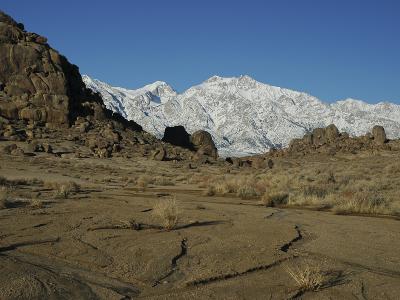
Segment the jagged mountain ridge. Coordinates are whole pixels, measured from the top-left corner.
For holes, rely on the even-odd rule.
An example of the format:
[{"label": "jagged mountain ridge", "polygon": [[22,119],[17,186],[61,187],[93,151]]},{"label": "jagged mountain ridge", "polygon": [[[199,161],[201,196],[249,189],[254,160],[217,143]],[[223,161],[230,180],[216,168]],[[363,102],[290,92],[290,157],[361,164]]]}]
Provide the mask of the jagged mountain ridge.
[{"label": "jagged mountain ridge", "polygon": [[146,130],[161,138],[166,126],[183,125],[191,133],[200,129],[210,132],[221,154],[238,156],[265,152],[274,147],[285,147],[294,138],[299,138],[316,127],[325,127],[333,122],[341,131],[345,131],[352,135],[361,135],[369,132],[374,125],[381,125],[385,127],[389,138],[398,138],[400,134],[400,105],[384,102],[369,104],[359,100],[349,99],[328,104],[308,94],[265,84],[257,81],[248,76],[226,78],[215,76],[179,94],[165,82],[159,81],[136,90],[130,90],[112,86],[84,75],[83,79],[88,88],[101,94],[107,107],[127,118],[138,123]]}]

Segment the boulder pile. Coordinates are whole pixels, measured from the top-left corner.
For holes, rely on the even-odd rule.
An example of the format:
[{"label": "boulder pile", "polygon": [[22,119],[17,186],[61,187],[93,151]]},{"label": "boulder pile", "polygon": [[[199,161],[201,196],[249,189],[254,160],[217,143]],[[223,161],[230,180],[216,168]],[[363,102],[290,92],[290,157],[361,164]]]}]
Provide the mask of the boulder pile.
[{"label": "boulder pile", "polygon": [[[130,157],[134,154],[151,157],[157,160],[180,160],[192,158],[194,149],[199,154],[217,157],[216,148],[210,136],[205,133],[196,135],[193,145],[190,136],[182,126],[167,128],[163,142],[143,131],[141,126],[132,121],[128,121],[121,116],[112,112],[106,108],[101,97],[87,88],[82,80],[78,67],[68,62],[65,57],[49,46],[46,38],[35,33],[27,32],[22,24],[15,21],[8,15],[0,11],[0,141],[28,142],[27,150],[32,153],[41,152],[49,152],[42,147],[43,143],[62,141],[67,140],[75,145],[71,148],[85,147],[93,157],[107,158],[116,155]],[[22,153],[16,149],[15,153]]]},{"label": "boulder pile", "polygon": [[364,150],[385,149],[390,149],[391,145],[386,137],[385,131],[382,126],[374,126],[372,129],[372,133],[367,133],[366,135],[358,137],[351,137],[345,132],[341,133],[333,123],[325,128],[317,128],[300,139],[293,139],[285,151],[287,153],[292,153],[302,154],[316,152],[321,153],[325,153],[333,155],[338,152],[356,152]]}]

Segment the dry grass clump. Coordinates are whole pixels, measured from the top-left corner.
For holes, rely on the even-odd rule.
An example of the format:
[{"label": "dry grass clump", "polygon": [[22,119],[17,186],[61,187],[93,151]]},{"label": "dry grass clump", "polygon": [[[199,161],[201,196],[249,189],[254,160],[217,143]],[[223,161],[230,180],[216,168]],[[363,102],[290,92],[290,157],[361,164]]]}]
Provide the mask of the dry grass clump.
[{"label": "dry grass clump", "polygon": [[188,183],[191,184],[199,184],[200,187],[204,187],[208,184],[209,184],[210,177],[207,175],[195,173],[188,179]]},{"label": "dry grass clump", "polygon": [[4,186],[8,185],[8,181],[6,177],[2,176],[0,176],[0,186]]},{"label": "dry grass clump", "polygon": [[153,208],[153,215],[160,219],[162,224],[163,228],[167,230],[171,230],[175,228],[178,223],[180,211],[179,206],[174,196],[173,198],[163,199],[156,203]]},{"label": "dry grass clump", "polygon": [[7,179],[6,177],[2,176],[0,176],[0,186],[14,187],[22,185],[34,185],[43,184],[43,181],[39,179],[35,178],[31,178],[27,179],[28,178],[14,179]]},{"label": "dry grass clump", "polygon": [[250,185],[243,185],[238,188],[237,191],[236,195],[242,199],[246,200],[247,199],[253,199],[257,197],[258,195],[258,194],[254,187]]},{"label": "dry grass clump", "polygon": [[287,267],[286,270],[289,275],[293,278],[296,283],[297,287],[302,291],[316,291],[323,286],[325,282],[325,278],[324,274],[319,266],[310,264],[306,264],[303,266],[298,266],[294,268]]},{"label": "dry grass clump", "polygon": [[9,195],[7,190],[5,189],[1,189],[0,192],[0,209],[3,209],[8,208],[9,200]]},{"label": "dry grass clump", "polygon": [[271,207],[283,205],[287,205],[288,203],[289,196],[287,193],[281,192],[266,192],[261,198],[260,203],[268,207]]},{"label": "dry grass clump", "polygon": [[391,208],[391,203],[389,202],[379,194],[372,192],[357,192],[348,194],[347,197],[341,196],[333,206],[333,211],[338,214],[360,213],[367,214],[389,214],[394,212]]},{"label": "dry grass clump", "polygon": [[175,184],[171,179],[164,176],[158,176],[156,177],[155,177],[153,182],[155,185],[164,186],[174,186]]},{"label": "dry grass clump", "polygon": [[146,188],[148,185],[153,183],[154,181],[152,177],[148,175],[144,174],[138,177],[136,181],[136,186],[140,188]]},{"label": "dry grass clump", "polygon": [[400,163],[396,162],[392,154],[385,156],[356,156],[352,154],[343,158],[339,157],[333,159],[322,156],[307,157],[305,161],[300,158],[278,158],[273,169],[269,170],[241,169],[234,173],[224,174],[197,174],[193,179],[205,187],[204,195],[210,196],[221,195],[228,195],[240,197],[244,199],[258,198],[264,206],[306,206],[311,208],[329,210],[343,214],[348,213],[379,214],[400,215],[400,201],[398,197],[398,188],[400,184]]},{"label": "dry grass clump", "polygon": [[400,174],[400,163],[393,163],[395,164],[391,164],[387,166],[386,166],[384,170],[386,174],[390,175],[395,176]]},{"label": "dry grass clump", "polygon": [[33,208],[43,208],[44,206],[43,200],[42,202],[40,199],[34,198],[30,200],[30,207]]},{"label": "dry grass clump", "polygon": [[53,182],[45,182],[44,185],[47,188],[54,190],[54,197],[57,198],[62,198],[66,199],[73,193],[79,192],[81,188],[80,185],[73,181],[70,181],[65,183]]},{"label": "dry grass clump", "polygon": [[211,196],[216,195],[223,195],[234,194],[242,199],[251,199],[259,197],[263,193],[265,192],[266,187],[262,179],[254,175],[229,175],[225,176],[216,178],[209,178],[207,188],[205,195]]},{"label": "dry grass clump", "polygon": [[207,188],[203,193],[204,196],[212,196],[216,195],[216,190],[215,186],[211,185],[207,187]]}]

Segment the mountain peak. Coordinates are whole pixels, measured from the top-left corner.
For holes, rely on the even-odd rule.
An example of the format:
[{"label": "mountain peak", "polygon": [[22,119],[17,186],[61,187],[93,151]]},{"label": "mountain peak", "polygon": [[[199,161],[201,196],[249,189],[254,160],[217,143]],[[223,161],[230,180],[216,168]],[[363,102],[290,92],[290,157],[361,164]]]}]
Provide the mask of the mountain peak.
[{"label": "mountain peak", "polygon": [[166,86],[170,87],[170,85],[163,81],[156,81],[152,83],[144,86],[145,87],[150,88],[148,89],[154,88],[158,88],[156,87],[164,86],[162,87]]},{"label": "mountain peak", "polygon": [[[300,138],[308,131],[334,123],[340,131],[346,131],[351,135],[359,136],[369,132],[374,125],[379,124],[385,127],[389,138],[400,137],[400,105],[390,104],[369,104],[359,100],[348,99],[329,105],[308,94],[261,83],[246,74],[236,77],[222,77],[216,75],[178,95],[165,82],[159,81],[136,90],[123,90],[121,94],[117,88],[103,91],[102,95],[109,107],[141,125],[145,130],[162,138],[165,127],[181,125],[190,133],[200,130],[206,130],[211,134],[221,155],[241,155],[262,153],[273,147],[277,148],[286,146],[294,138]],[[102,87],[89,87],[102,93]],[[116,99],[120,99],[121,105],[117,105]]]},{"label": "mountain peak", "polygon": [[212,76],[206,80],[204,81],[207,83],[217,82],[223,80],[228,78],[226,78],[216,75],[214,75]]}]

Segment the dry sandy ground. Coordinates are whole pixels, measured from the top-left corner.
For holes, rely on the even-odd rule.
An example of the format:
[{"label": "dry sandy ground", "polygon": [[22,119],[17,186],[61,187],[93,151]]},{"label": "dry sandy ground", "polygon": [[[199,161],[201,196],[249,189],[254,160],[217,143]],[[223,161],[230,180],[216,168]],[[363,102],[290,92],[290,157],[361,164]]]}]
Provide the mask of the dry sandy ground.
[{"label": "dry sandy ground", "polygon": [[[330,212],[295,209],[267,208],[259,205],[253,200],[242,200],[233,196],[203,197],[203,189],[185,180],[195,172],[203,172],[203,168],[210,168],[209,173],[217,172],[210,167],[190,169],[183,163],[149,161],[138,156],[131,160],[116,157],[110,160],[62,158],[44,154],[34,157],[14,157],[3,155],[0,159],[0,175],[10,178],[35,178],[47,181],[66,182],[72,180],[81,185],[81,190],[61,199],[54,196],[53,191],[42,184],[21,184],[11,190],[14,204],[0,211],[0,299],[274,299],[400,299],[400,222],[395,218],[385,218],[335,215]],[[176,229],[169,231],[158,228],[160,221],[151,213],[155,203],[174,195],[180,206],[180,218]],[[308,268],[316,269],[323,278],[322,285],[315,291],[301,290],[289,271],[300,272]],[[144,172],[153,173],[172,178],[176,185],[170,186],[151,185],[143,190],[128,180]],[[132,220],[142,227],[137,230],[125,226]]]}]

